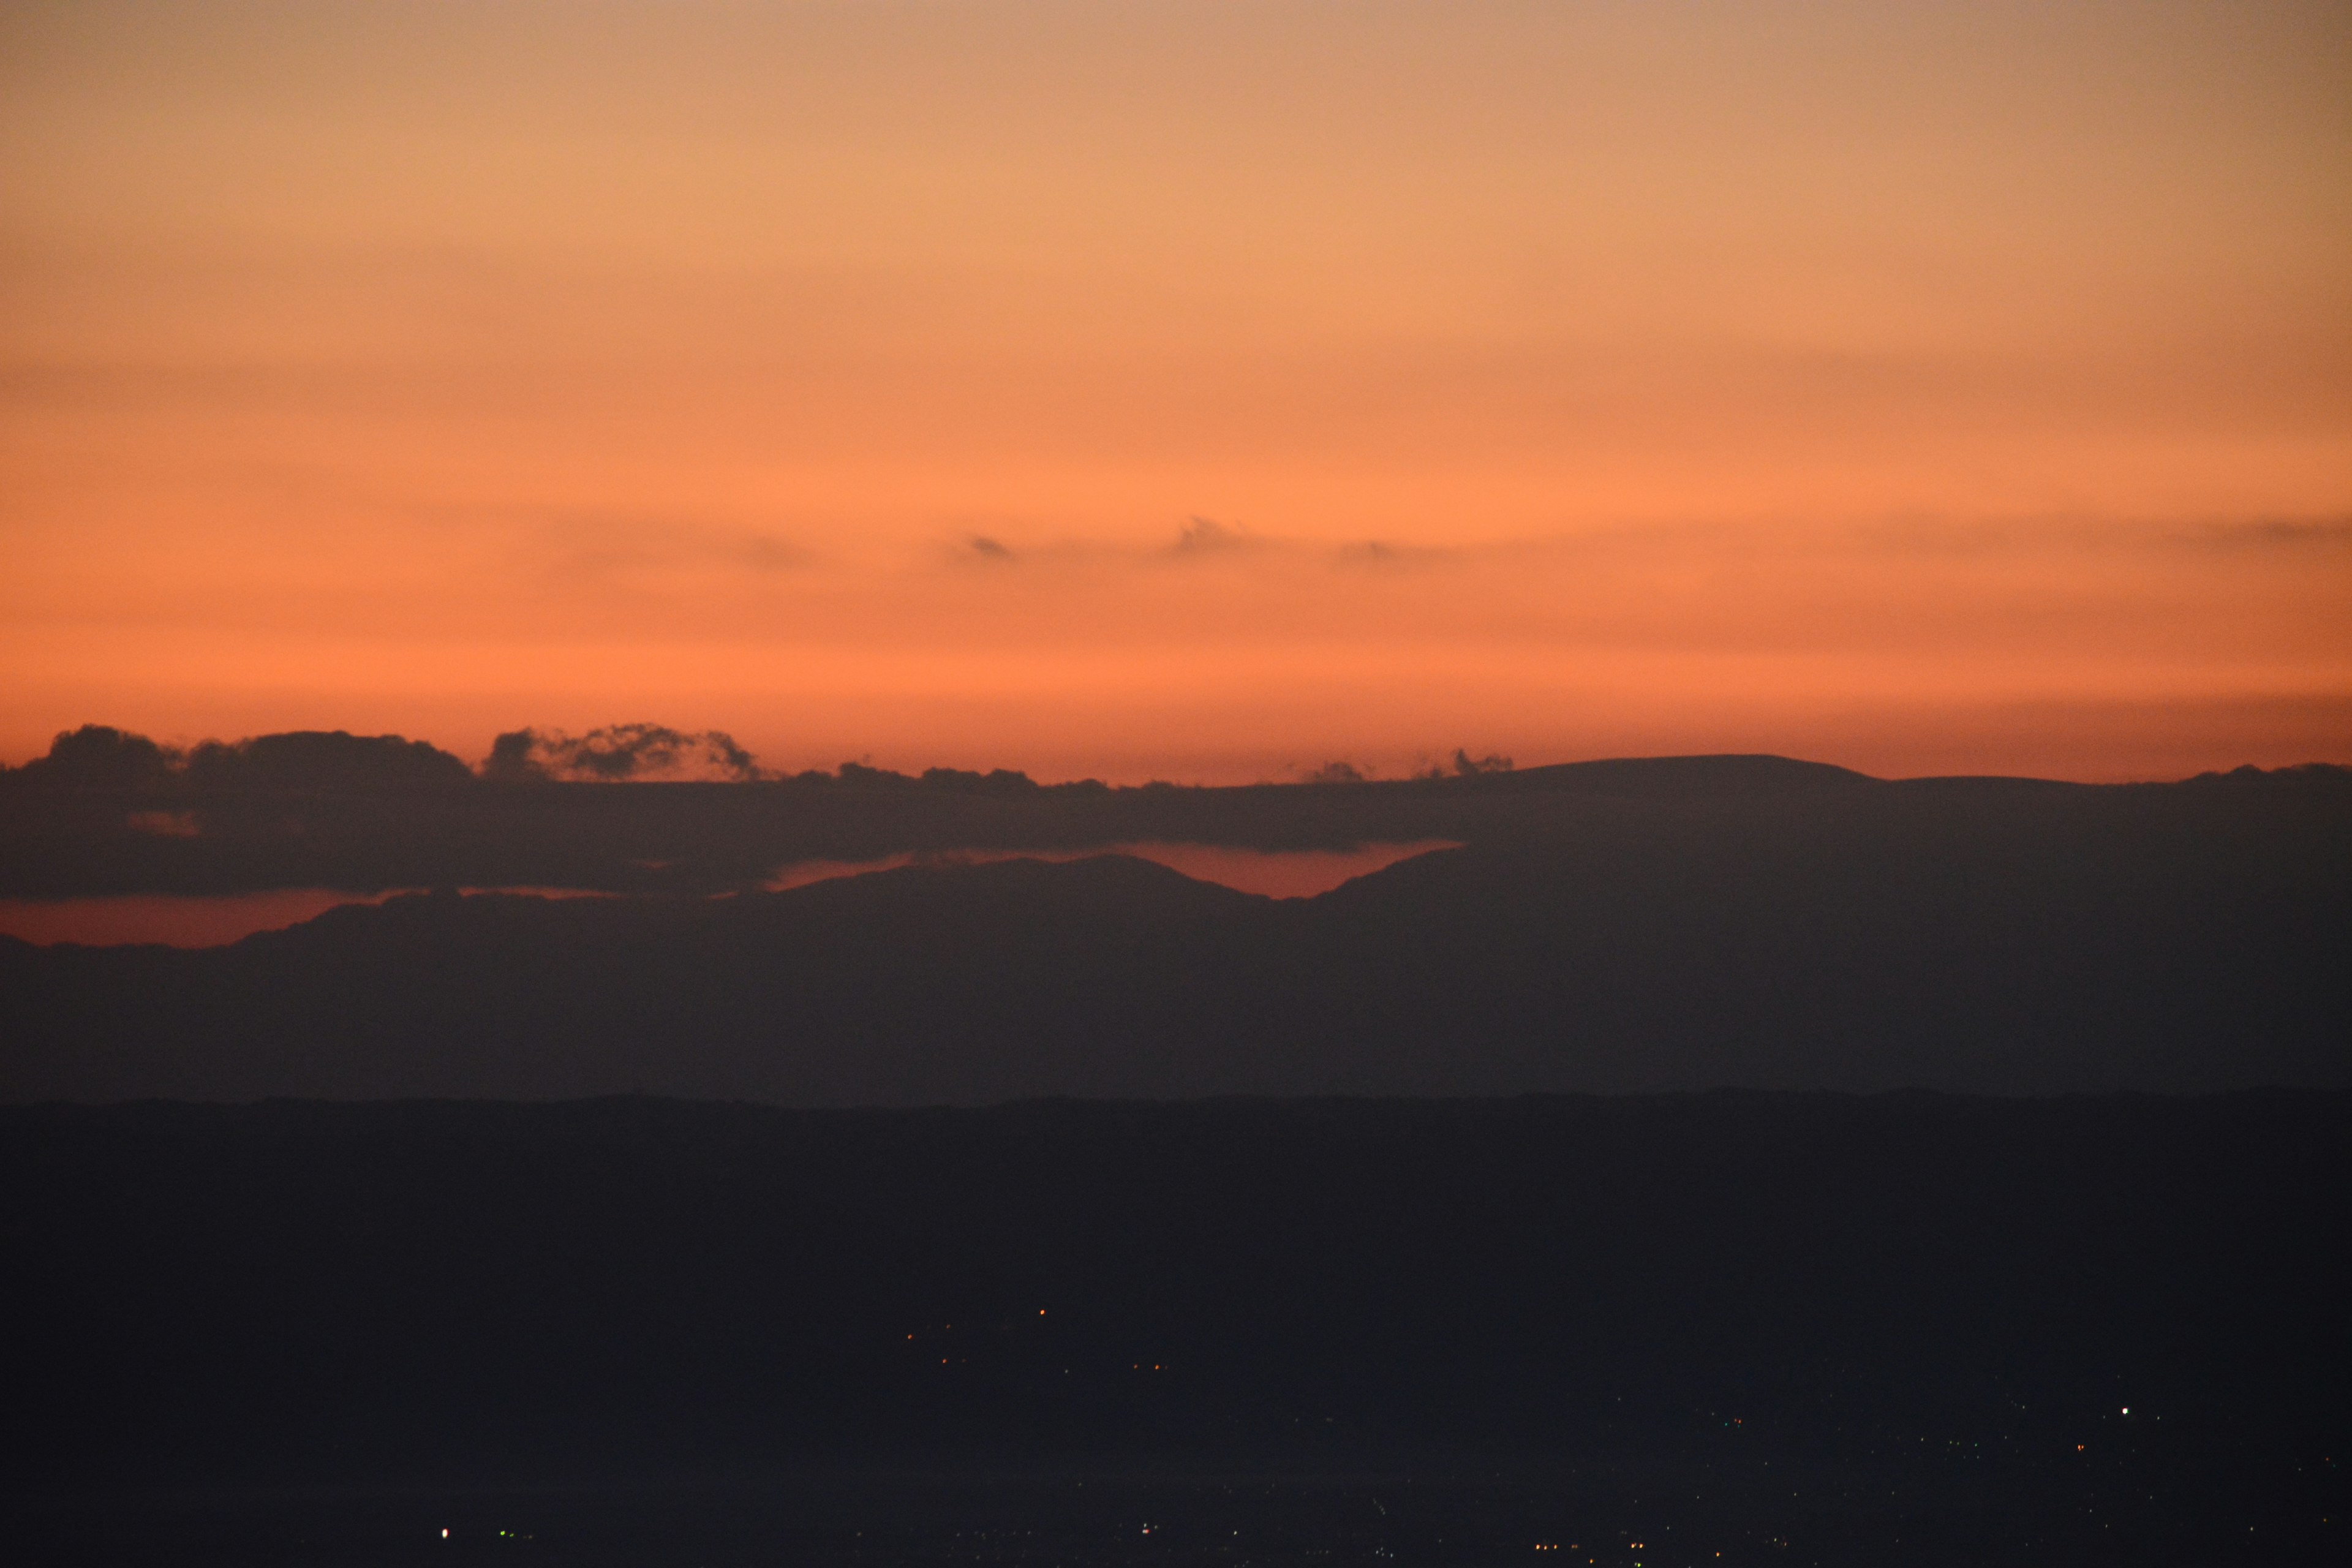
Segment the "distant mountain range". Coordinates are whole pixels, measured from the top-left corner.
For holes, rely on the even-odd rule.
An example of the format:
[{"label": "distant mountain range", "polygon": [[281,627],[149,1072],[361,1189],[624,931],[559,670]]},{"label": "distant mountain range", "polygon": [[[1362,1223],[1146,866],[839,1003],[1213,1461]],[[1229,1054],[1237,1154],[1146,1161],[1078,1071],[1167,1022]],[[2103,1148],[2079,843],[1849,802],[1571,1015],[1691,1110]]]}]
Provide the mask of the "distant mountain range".
[{"label": "distant mountain range", "polygon": [[759,889],[795,862],[860,862],[941,851],[1074,851],[1154,840],[1265,850],[1340,850],[1368,842],[1506,841],[1556,826],[1578,801],[1728,802],[1874,787],[1878,782],[1841,768],[1763,755],[1634,759],[1488,773],[1466,760],[1448,777],[1221,787],[1036,783],[1017,773],[933,769],[916,776],[846,763],[837,772],[725,783],[600,783],[470,771],[457,757],[399,737],[299,732],[169,753],[143,737],[87,727],[59,739],[49,756],[0,773],[0,897],[54,898],[134,893],[214,894],[322,887],[361,893],[429,887],[558,888],[635,893],[707,894]]},{"label": "distant mountain range", "polygon": [[[137,836],[202,887],[373,855],[387,884],[550,880],[548,867],[666,859],[671,885],[698,892],[733,870],[766,874],[787,842],[845,853],[1175,838],[1272,847],[1446,836],[1467,847],[1418,857],[1309,900],[1257,899],[1127,858],[907,868],[771,893],[553,900],[502,895],[402,897],[212,950],[0,946],[0,1091],[7,1100],[416,1096],[552,1098],[633,1091],[809,1106],[975,1104],[1034,1096],[1182,1097],[1238,1093],[1421,1095],[1743,1087],[2040,1092],[2352,1084],[2352,773],[2322,767],[2122,787],[1982,779],[1891,782],[1773,757],[1609,762],[1433,781],[1222,790],[964,790],[915,781],[692,785],[447,785],[310,795],[304,833],[244,837],[290,795],[197,806],[193,834]],[[118,797],[16,784],[11,803],[96,822]],[[111,863],[121,883],[154,885],[134,857]]]}]

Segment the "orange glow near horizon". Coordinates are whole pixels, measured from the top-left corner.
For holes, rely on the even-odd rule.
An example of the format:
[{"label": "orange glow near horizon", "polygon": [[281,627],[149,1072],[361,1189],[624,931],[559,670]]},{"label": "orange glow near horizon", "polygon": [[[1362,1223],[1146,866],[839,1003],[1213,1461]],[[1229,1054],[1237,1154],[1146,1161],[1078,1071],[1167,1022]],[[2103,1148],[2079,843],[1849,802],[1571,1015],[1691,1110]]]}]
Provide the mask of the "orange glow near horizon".
[{"label": "orange glow near horizon", "polygon": [[1341,759],[1391,774],[1463,745],[1536,763],[1611,754],[1772,750],[1890,774],[1989,771],[2119,779],[2352,755],[2352,13],[2328,4],[2135,5],[1336,3],[411,4],[26,6],[0,16],[0,759],[22,760],[86,721],[183,741],[309,727],[406,732],[478,758],[499,730],[646,721],[731,731],[772,766],[1019,767],[1039,776],[1247,782]]}]

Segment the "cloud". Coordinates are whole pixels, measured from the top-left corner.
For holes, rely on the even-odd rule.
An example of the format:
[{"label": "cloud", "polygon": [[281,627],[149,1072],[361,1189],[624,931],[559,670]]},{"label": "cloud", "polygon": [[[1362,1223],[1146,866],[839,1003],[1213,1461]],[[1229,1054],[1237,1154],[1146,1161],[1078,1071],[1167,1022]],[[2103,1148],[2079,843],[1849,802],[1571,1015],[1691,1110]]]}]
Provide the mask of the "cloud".
[{"label": "cloud", "polygon": [[1015,552],[996,539],[983,535],[974,535],[967,542],[970,554],[983,560],[994,562],[1010,562],[1017,559]]},{"label": "cloud", "polygon": [[2210,527],[2191,536],[2191,542],[2207,548],[2226,551],[2311,551],[2352,550],[2352,519],[2328,520],[2266,520]]},{"label": "cloud", "polygon": [[1454,754],[1453,764],[1456,775],[1466,777],[1483,773],[1513,772],[1515,764],[1513,758],[1498,754],[1489,754],[1480,758],[1472,758],[1464,748],[1457,748]]},{"label": "cloud", "polygon": [[[396,735],[358,736],[342,731],[276,732],[230,742],[208,739],[185,752],[160,745],[148,737],[98,724],[58,734],[48,754],[14,772],[27,784],[57,787],[224,794],[399,789],[444,786],[468,782],[473,774],[460,759],[428,743]],[[175,837],[193,830],[157,825],[180,819],[174,814],[143,813],[132,825],[137,831]]]},{"label": "cloud", "polygon": [[619,512],[564,510],[537,514],[541,524],[534,552],[563,574],[597,578],[651,572],[741,572],[763,576],[795,571],[814,563],[812,552],[778,534],[690,521]]},{"label": "cloud", "polygon": [[101,725],[89,724],[56,734],[48,753],[15,770],[16,776],[27,782],[64,787],[136,789],[156,787],[170,782],[183,759],[179,752],[161,746],[148,737]]},{"label": "cloud", "polygon": [[1329,553],[1330,563],[1337,567],[1373,570],[1402,570],[1422,567],[1470,557],[1474,553],[1459,548],[1405,543],[1383,539],[1371,539],[1339,546]]},{"label": "cloud", "polygon": [[509,782],[565,778],[599,783],[650,778],[717,778],[746,783],[764,776],[754,756],[726,732],[715,730],[689,732],[643,721],[606,726],[574,738],[559,731],[520,730],[498,735],[481,770],[483,778]]},{"label": "cloud", "polygon": [[1200,556],[1226,553],[1250,547],[1256,542],[1240,531],[1212,519],[1196,515],[1189,519],[1169,552],[1178,556]]},{"label": "cloud", "polygon": [[767,573],[793,570],[809,564],[814,557],[807,551],[778,536],[764,534],[747,534],[709,541],[704,552],[718,561]]},{"label": "cloud", "polygon": [[206,791],[301,790],[306,791],[446,786],[470,782],[471,772],[461,760],[425,742],[395,735],[359,736],[340,731],[284,732],[256,737],[232,743],[207,741],[188,753],[184,771],[190,785]]}]

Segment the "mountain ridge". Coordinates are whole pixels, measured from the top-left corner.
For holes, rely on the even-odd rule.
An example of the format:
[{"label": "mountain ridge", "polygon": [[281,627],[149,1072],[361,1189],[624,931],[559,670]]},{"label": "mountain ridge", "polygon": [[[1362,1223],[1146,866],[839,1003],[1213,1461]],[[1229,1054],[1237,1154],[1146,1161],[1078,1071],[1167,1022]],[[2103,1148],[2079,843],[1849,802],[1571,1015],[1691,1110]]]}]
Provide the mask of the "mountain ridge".
[{"label": "mountain ridge", "polygon": [[1045,1095],[1164,1098],[1224,1093],[1465,1094],[1752,1087],[2037,1093],[2135,1088],[2167,1091],[2352,1081],[2352,993],[2338,940],[2352,924],[2352,814],[2338,790],[2264,784],[2045,791],[1859,788],[1694,803],[1591,800],[1463,847],[1412,858],[1309,900],[1268,900],[1127,857],[916,867],[719,900],[415,894],[215,949],[0,948],[0,994],[15,1024],[0,1048],[0,1098],[485,1095],[541,1100],[637,1089],[793,1105],[980,1103]]}]

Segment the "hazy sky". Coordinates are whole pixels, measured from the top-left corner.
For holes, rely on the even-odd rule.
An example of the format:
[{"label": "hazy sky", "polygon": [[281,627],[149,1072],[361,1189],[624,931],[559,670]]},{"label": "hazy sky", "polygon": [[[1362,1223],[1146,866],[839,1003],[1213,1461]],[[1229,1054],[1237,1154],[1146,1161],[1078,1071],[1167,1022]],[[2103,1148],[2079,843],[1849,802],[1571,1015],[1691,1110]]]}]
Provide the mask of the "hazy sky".
[{"label": "hazy sky", "polygon": [[21,759],[83,721],[185,738],[309,726],[404,731],[478,756],[497,729],[641,720],[731,730],[772,764],[1013,765],[1045,775],[1255,779],[1340,757],[1393,771],[1460,744],[1537,762],[1633,752],[1780,750],[1878,771],[2164,776],[2243,762],[2352,761],[2352,7],[2342,4],[71,4],[0,8],[0,756]]}]

